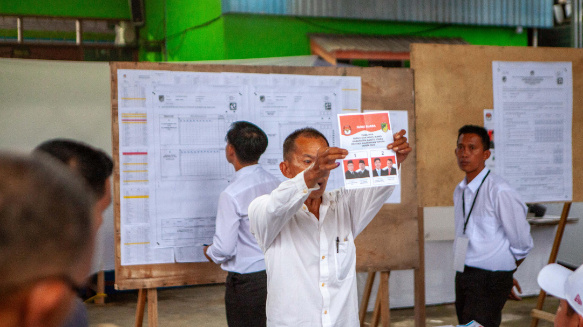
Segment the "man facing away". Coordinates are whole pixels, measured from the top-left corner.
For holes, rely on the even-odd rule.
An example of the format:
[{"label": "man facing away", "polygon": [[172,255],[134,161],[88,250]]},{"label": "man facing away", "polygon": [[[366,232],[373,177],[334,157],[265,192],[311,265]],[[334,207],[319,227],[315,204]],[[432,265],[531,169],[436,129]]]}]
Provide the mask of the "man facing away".
[{"label": "man facing away", "polygon": [[485,167],[485,161],[490,157],[488,132],[480,126],[466,125],[459,130],[457,144],[455,151],[459,168],[467,175],[454,191],[455,230],[456,236],[454,244],[454,259],[458,264],[455,282],[457,316],[460,324],[465,324],[473,320],[477,321],[486,327],[499,326],[501,321],[501,312],[507,299],[511,294],[514,282],[519,287],[512,275],[525,258],[533,246],[529,225],[526,219],[527,210],[518,193],[510,187],[508,183]]},{"label": "man facing away", "polygon": [[[44,142],[35,148],[34,154],[42,153],[47,154],[66,165],[79,178],[85,182],[95,199],[94,208],[93,229],[96,234],[103,221],[103,213],[110,206],[112,199],[111,184],[110,179],[113,169],[113,162],[110,156],[102,151],[82,142],[68,139],[53,139]],[[75,302],[75,306],[71,313],[61,327],[84,327],[89,326],[87,310],[81,299],[77,298]]]},{"label": "man facing away", "polygon": [[574,272],[556,263],[553,263],[546,266],[540,271],[537,279],[540,287],[546,292],[560,299],[560,303],[555,316],[554,327],[583,327],[583,266],[578,267]]},{"label": "man facing away", "polygon": [[26,157],[0,153],[0,234],[2,238],[0,246],[0,319],[2,327],[58,327],[69,313],[77,291],[85,282],[90,269],[95,235],[92,225],[94,200],[81,181],[62,165],[50,157],[41,155]]},{"label": "man facing away", "polygon": [[[348,190],[342,188],[326,193],[326,187],[330,171],[340,165],[335,161],[344,159],[349,152],[345,149],[330,147],[324,135],[312,128],[304,128],[294,132],[286,138],[283,148],[284,161],[280,163],[280,169],[285,177],[290,178],[269,194],[258,197],[248,206],[251,229],[265,255],[268,278],[267,326],[359,326],[355,270],[356,257],[354,239],[376,215],[393,190],[394,186]],[[395,134],[395,141],[386,147],[396,151],[401,163],[411,151],[404,131]]]},{"label": "man facing away", "polygon": [[220,194],[216,222],[216,230],[213,240],[213,244],[204,249],[205,254],[210,261],[220,264],[222,269],[228,272],[226,287],[225,300],[227,320],[230,327],[239,326],[260,327],[266,324],[265,306],[267,294],[267,276],[265,270],[264,256],[255,239],[249,230],[249,220],[247,212],[250,202],[258,196],[269,193],[279,185],[280,181],[258,165],[259,158],[267,148],[268,142],[266,134],[258,127],[248,122],[240,121],[232,124],[226,136],[226,158],[236,171],[234,181]]}]

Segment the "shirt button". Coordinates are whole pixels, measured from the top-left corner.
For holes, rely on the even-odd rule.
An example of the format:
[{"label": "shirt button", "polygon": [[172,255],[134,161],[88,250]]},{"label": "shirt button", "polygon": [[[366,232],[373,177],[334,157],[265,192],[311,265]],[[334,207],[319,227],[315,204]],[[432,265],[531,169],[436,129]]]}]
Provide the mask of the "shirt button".
[{"label": "shirt button", "polygon": [[321,283],[323,284],[320,286],[324,287],[325,285],[325,283]]},{"label": "shirt button", "polygon": [[324,314],[327,314],[327,311],[324,311]]},{"label": "shirt button", "polygon": [[325,256],[322,256],[322,260],[325,259]]},{"label": "shirt button", "polygon": [[308,192],[305,188],[303,191],[304,194]]}]

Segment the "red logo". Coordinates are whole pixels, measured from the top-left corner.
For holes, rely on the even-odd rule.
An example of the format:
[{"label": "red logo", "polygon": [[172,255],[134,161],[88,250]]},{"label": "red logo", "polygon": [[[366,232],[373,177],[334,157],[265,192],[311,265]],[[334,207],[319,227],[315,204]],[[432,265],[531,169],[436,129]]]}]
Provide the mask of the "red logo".
[{"label": "red logo", "polygon": [[574,301],[580,305],[583,305],[581,298],[579,294],[578,293],[576,297],[575,297]]}]

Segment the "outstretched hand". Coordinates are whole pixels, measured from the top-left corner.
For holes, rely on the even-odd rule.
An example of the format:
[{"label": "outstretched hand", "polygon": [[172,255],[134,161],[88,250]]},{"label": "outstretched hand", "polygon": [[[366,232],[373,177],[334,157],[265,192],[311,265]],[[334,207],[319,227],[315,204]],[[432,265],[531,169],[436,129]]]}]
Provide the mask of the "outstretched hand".
[{"label": "outstretched hand", "polygon": [[344,159],[348,155],[348,151],[345,149],[334,147],[325,147],[319,149],[311,165],[305,170],[304,175],[305,180],[308,187],[312,188],[323,179],[329,176],[331,170],[336,168],[341,164],[335,161],[339,159]]},{"label": "outstretched hand", "polygon": [[387,145],[387,149],[391,149],[395,151],[397,155],[397,161],[399,164],[405,160],[412,149],[407,141],[407,137],[405,137],[406,131],[402,129],[402,130],[394,134],[394,142]]}]

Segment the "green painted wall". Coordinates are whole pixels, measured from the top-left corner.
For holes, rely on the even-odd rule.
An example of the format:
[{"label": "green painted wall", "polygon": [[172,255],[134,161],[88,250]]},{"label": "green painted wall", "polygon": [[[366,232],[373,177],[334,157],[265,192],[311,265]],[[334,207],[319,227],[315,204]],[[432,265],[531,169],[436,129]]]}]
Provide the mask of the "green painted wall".
[{"label": "green painted wall", "polygon": [[381,35],[402,34],[420,36],[451,37],[461,37],[471,44],[478,45],[522,46],[528,46],[527,33],[517,34],[514,28],[489,27],[454,25],[402,23],[376,21],[312,18],[280,16],[228,14],[224,16],[226,55],[227,59],[233,59],[304,55],[310,54],[309,43],[307,33],[357,34],[374,34]]},{"label": "green painted wall", "polygon": [[0,14],[5,15],[51,16],[91,18],[118,19],[130,19],[129,1],[125,0],[0,0]]},{"label": "green painted wall", "polygon": [[225,47],[224,38],[223,19],[221,15],[221,5],[219,0],[166,0],[166,49],[168,56],[168,61],[218,60],[219,59],[225,59]]},{"label": "green painted wall", "polygon": [[[146,19],[146,23],[140,30],[140,61],[184,61],[234,59],[305,55],[310,54],[308,33],[360,34],[373,34],[384,35],[401,34],[421,36],[462,37],[472,45],[528,46],[527,33],[517,34],[513,28],[387,22],[379,21],[256,15],[233,14],[221,15],[221,0],[144,0]],[[53,0],[49,1],[29,0],[0,0],[0,15],[35,15],[119,19],[131,19],[128,0]],[[0,36],[12,36],[14,31],[2,31]]]},{"label": "green painted wall", "polygon": [[165,1],[155,0],[144,0],[145,20],[145,25],[139,30],[140,38],[140,45],[139,60],[156,62],[164,60],[163,50],[164,46],[165,30]]}]

